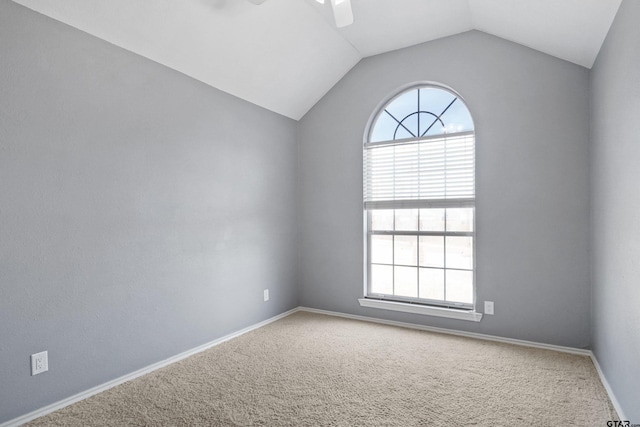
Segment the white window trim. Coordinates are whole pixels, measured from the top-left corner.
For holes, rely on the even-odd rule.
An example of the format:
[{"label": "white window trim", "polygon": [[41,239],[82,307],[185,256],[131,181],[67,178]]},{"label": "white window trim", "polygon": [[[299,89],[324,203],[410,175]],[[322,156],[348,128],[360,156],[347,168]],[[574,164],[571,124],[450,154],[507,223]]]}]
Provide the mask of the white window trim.
[{"label": "white window trim", "polygon": [[[365,188],[364,221],[364,298],[358,298],[360,306],[402,312],[463,320],[480,322],[483,313],[476,312],[476,247],[475,182],[473,196],[468,199],[466,195],[461,199],[449,199],[435,200],[431,199],[403,200],[367,200]],[[431,301],[419,302],[385,300],[376,298],[383,295],[370,294],[370,233],[369,212],[373,209],[421,208],[424,207],[441,207],[445,208],[462,207],[474,207],[473,248],[473,302],[464,308],[452,308],[445,305],[428,305]],[[395,93],[377,106],[375,114],[371,116],[367,124],[365,138],[363,144],[365,149],[372,147],[420,142],[427,140],[443,138],[443,135],[382,141],[370,142],[373,129],[382,110],[396,98],[412,90],[429,86],[449,92],[466,105],[463,98],[454,90],[448,86],[432,82],[422,82],[408,85]],[[475,125],[472,130],[445,134],[444,138],[452,138],[468,136],[473,136],[475,149]],[[475,151],[474,153],[474,182],[475,180]]]},{"label": "white window trim", "polygon": [[374,299],[370,298],[358,298],[360,306],[364,307],[409,313],[455,319],[468,321],[479,322],[482,318],[483,314],[475,311],[449,308],[399,302]]}]

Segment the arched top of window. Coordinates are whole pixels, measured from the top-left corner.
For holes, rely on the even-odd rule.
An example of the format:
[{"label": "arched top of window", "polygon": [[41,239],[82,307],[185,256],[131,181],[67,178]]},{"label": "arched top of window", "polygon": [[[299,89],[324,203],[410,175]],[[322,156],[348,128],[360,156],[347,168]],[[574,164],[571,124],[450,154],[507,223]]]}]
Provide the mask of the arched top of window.
[{"label": "arched top of window", "polygon": [[401,93],[393,98],[378,111],[371,127],[368,139],[368,143],[409,139],[417,139],[473,131],[474,127],[471,115],[463,100],[457,94],[450,90],[440,86],[426,85],[415,86]]}]

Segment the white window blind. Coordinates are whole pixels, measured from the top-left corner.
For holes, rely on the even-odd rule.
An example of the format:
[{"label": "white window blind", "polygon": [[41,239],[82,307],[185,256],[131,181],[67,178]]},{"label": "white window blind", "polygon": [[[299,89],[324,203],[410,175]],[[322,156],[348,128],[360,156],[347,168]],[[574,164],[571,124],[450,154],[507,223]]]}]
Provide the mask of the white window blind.
[{"label": "white window blind", "polygon": [[466,206],[473,206],[475,195],[475,137],[473,131],[454,134],[400,141],[387,141],[364,144],[364,201],[365,209],[377,209],[451,206],[455,205]]}]

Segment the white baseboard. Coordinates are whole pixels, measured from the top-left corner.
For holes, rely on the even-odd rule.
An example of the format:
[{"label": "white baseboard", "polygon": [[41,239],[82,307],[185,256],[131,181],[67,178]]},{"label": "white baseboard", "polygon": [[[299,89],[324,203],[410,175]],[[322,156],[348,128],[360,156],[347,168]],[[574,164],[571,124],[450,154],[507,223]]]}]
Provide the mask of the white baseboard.
[{"label": "white baseboard", "polygon": [[316,309],[305,307],[299,307],[299,311],[304,311],[321,314],[358,320],[407,328],[460,336],[490,341],[500,342],[529,347],[551,350],[578,355],[587,356],[591,356],[591,351],[589,350],[528,341],[463,331],[419,325],[415,324],[381,319],[363,316],[347,314],[336,312]]},{"label": "white baseboard", "polygon": [[617,413],[620,420],[630,420],[625,415],[620,405],[601,368],[594,353],[591,351],[591,358],[594,365],[602,383],[605,388],[610,399]]},{"label": "white baseboard", "polygon": [[300,310],[299,307],[288,311],[215,340],[148,366],[131,373],[92,388],[19,417],[0,424],[0,427],[16,427],[35,419],[60,409],[126,382],[134,379],[211,348],[232,339],[288,316]]}]

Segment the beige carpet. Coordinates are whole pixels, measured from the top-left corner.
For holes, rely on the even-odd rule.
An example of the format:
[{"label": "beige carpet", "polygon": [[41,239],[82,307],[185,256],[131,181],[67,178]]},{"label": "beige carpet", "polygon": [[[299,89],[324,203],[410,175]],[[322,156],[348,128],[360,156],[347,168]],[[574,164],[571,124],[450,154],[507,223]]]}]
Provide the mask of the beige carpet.
[{"label": "beige carpet", "polygon": [[222,426],[230,425],[301,426],[329,425],[340,426],[468,426],[605,426],[607,420],[618,419],[590,359],[586,357],[394,327],[303,312],[299,312],[262,328],[31,422],[31,426]]}]

